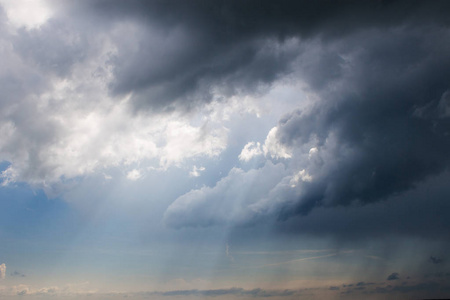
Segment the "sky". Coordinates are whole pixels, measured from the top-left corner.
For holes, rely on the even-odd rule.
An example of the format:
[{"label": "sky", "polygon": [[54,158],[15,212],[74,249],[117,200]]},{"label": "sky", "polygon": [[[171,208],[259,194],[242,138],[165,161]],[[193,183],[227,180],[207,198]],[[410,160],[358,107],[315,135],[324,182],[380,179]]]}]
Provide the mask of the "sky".
[{"label": "sky", "polygon": [[241,300],[450,298],[450,18],[450,1],[352,1],[118,0],[0,0],[0,299],[70,299]]}]

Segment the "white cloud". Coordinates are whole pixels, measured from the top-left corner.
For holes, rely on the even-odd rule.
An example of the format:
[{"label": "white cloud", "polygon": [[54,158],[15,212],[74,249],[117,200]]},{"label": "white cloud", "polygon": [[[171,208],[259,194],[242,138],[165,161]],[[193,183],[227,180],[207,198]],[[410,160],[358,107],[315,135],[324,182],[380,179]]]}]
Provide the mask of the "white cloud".
[{"label": "white cloud", "polygon": [[160,165],[164,167],[174,164],[176,165],[180,163],[186,158],[201,156],[213,157],[219,155],[223,149],[225,149],[227,142],[227,130],[222,126],[214,128],[206,122],[200,126],[196,127],[184,122],[172,120],[174,121],[170,121],[162,134],[166,144],[160,150]]},{"label": "white cloud", "polygon": [[247,162],[248,161],[252,159],[252,158],[263,154],[263,152],[261,146],[259,142],[255,143],[256,142],[248,142],[244,147],[239,156],[239,160]]},{"label": "white cloud", "polygon": [[301,181],[306,182],[310,182],[313,180],[312,176],[311,176],[307,173],[305,169],[301,170],[293,176],[291,180],[290,181],[291,187],[296,187],[299,182]]},{"label": "white cloud", "polygon": [[[52,185],[62,180],[88,175],[114,166],[128,170],[130,165],[138,163],[142,167],[139,174],[134,171],[127,173],[127,179],[138,179],[148,167],[166,169],[171,166],[180,166],[187,158],[202,157],[214,157],[220,154],[226,146],[228,133],[227,129],[204,114],[209,112],[195,111],[191,114],[173,113],[158,113],[147,111],[137,113],[131,110],[130,95],[115,97],[111,96],[109,88],[113,75],[110,61],[116,50],[114,43],[107,36],[97,36],[89,44],[82,47],[84,60],[75,63],[64,77],[48,72],[41,65],[32,63],[10,46],[9,37],[2,37],[0,32],[0,54],[5,60],[5,68],[0,71],[0,78],[13,76],[16,81],[13,86],[26,86],[26,89],[14,90],[2,99],[0,126],[0,160],[11,162],[10,166],[1,173],[2,184],[6,185],[13,182],[22,181],[48,189]],[[43,31],[40,27],[27,34],[36,34]]]},{"label": "white cloud", "polygon": [[164,218],[167,225],[175,228],[187,226],[198,227],[196,226],[204,227],[219,224],[226,224],[230,222],[245,222],[255,214],[260,214],[262,211],[256,211],[251,208],[253,204],[257,203],[266,197],[266,196],[286,175],[286,171],[283,164],[273,164],[268,160],[263,168],[257,169],[253,169],[246,172],[238,168],[233,168],[226,177],[222,178],[214,187],[204,187],[200,189],[191,191],[176,199],[165,212]]},{"label": "white cloud", "polygon": [[318,153],[318,148],[316,147],[312,147],[309,151],[309,158],[311,158]]},{"label": "white cloud", "polygon": [[4,0],[0,0],[0,5],[4,7],[5,9],[10,23],[16,27],[20,27],[24,26],[28,28],[33,28],[38,27],[47,21],[52,15],[52,11],[50,5],[44,0],[18,0],[12,1]]},{"label": "white cloud", "polygon": [[192,170],[193,171],[189,172],[189,176],[192,177],[198,177],[200,176],[200,172],[204,171],[205,170],[207,169],[204,167],[198,167],[194,165]]},{"label": "white cloud", "polygon": [[265,143],[263,147],[265,156],[269,155],[274,158],[283,158],[287,159],[292,157],[292,153],[291,152],[288,148],[281,144],[279,140],[277,138],[277,132],[278,128],[274,126],[269,132],[265,141]]},{"label": "white cloud", "polygon": [[127,179],[134,181],[140,179],[142,176],[141,172],[139,171],[141,170],[134,169],[130,171],[127,174]]}]

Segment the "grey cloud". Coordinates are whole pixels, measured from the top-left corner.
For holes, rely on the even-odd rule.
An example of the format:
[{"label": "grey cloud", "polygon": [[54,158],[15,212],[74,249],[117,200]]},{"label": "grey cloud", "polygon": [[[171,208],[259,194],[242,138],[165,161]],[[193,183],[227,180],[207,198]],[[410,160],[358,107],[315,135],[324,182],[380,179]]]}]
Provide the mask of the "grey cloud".
[{"label": "grey cloud", "polygon": [[[342,74],[335,79],[323,74],[328,86],[317,91],[321,101],[309,111],[297,111],[281,120],[277,131],[279,142],[294,149],[300,159],[296,163],[303,166],[316,180],[312,186],[304,186],[305,194],[294,206],[281,208],[281,215],[286,217],[293,214],[306,214],[315,206],[348,205],[354,201],[365,203],[373,202],[412,188],[427,177],[444,171],[448,165],[450,123],[448,119],[439,118],[436,113],[421,117],[414,116],[414,111],[419,107],[428,106],[430,111],[438,111],[437,102],[450,89],[446,79],[450,74],[450,58],[442,50],[450,47],[448,31],[436,34],[413,30],[386,33],[372,32],[371,38],[361,37],[347,40],[347,46],[335,45],[331,51],[341,52],[340,57],[347,57],[346,63],[337,58],[333,63],[338,65]],[[301,155],[305,150],[300,146],[306,143],[314,143],[322,159],[320,164],[301,161]],[[361,48],[357,51],[346,49],[355,47],[357,42]],[[313,87],[318,78],[312,77]],[[302,77],[310,81],[307,73]],[[317,69],[322,70],[319,62]],[[414,50],[409,47],[415,45]]]},{"label": "grey cloud", "polygon": [[75,28],[62,20],[52,19],[38,28],[30,29],[21,28],[12,40],[15,51],[30,63],[34,64],[44,72],[56,75],[62,77],[68,76],[73,65],[82,61],[87,58],[90,40],[88,42],[87,35],[79,33],[79,29]]},{"label": "grey cloud", "polygon": [[[449,4],[445,2],[396,1],[388,2],[358,1],[284,1],[280,2],[266,1],[216,1],[212,3],[205,1],[194,1],[187,4],[176,1],[97,1],[65,2],[64,9],[75,18],[83,18],[109,32],[121,24],[127,25],[114,39],[119,52],[111,61],[114,66],[115,77],[111,85],[112,94],[119,95],[133,92],[132,100],[138,109],[149,107],[168,110],[182,107],[189,108],[210,101],[217,91],[226,96],[240,92],[251,93],[265,85],[270,85],[275,79],[292,72],[292,64],[302,51],[300,45],[292,45],[292,39],[304,42],[317,37],[327,40],[339,38],[354,32],[374,27],[385,28],[398,27],[407,24],[448,24],[445,12],[449,10]],[[338,75],[335,68],[329,64],[330,75]]]},{"label": "grey cloud", "polygon": [[[272,40],[264,40],[251,43],[245,42],[241,44],[228,46],[226,54],[205,59],[204,54],[198,53],[196,47],[198,43],[189,37],[187,32],[183,38],[174,37],[174,42],[168,45],[163,49],[156,49],[155,54],[143,61],[141,52],[152,52],[149,45],[147,49],[138,49],[132,54],[131,58],[118,56],[112,60],[115,67],[115,79],[112,85],[113,94],[125,94],[133,90],[133,103],[139,108],[151,107],[168,109],[182,106],[189,108],[212,100],[216,92],[228,96],[241,92],[248,93],[256,92],[260,87],[269,84],[279,77],[279,73],[286,70],[288,63],[295,55],[295,48],[288,43],[280,45]],[[157,39],[148,43],[160,47],[164,42]],[[217,49],[211,52],[222,52],[221,45],[216,45]],[[188,45],[179,45],[180,40],[187,40]]]},{"label": "grey cloud", "polygon": [[[427,179],[416,187],[404,193],[389,197],[384,201],[375,202],[363,205],[359,203],[354,203],[348,206],[338,206],[318,207],[314,209],[307,215],[301,215],[293,216],[282,222],[271,223],[278,234],[294,235],[303,234],[315,236],[331,236],[338,237],[341,241],[348,240],[378,238],[385,238],[397,236],[414,236],[426,239],[440,239],[446,242],[450,227],[450,223],[447,212],[450,207],[447,200],[450,192],[448,186],[449,174],[446,172],[438,176]],[[444,249],[449,249],[447,244]]]},{"label": "grey cloud", "polygon": [[359,294],[362,299],[366,295],[383,294],[383,299],[401,299],[424,298],[440,298],[448,295],[449,287],[448,282],[440,281],[421,281],[417,282],[411,283],[404,282],[400,284],[394,284],[374,283],[367,287],[348,285],[344,286],[345,290],[340,293],[342,294]]},{"label": "grey cloud", "polygon": [[377,287],[371,291],[367,291],[367,294],[383,294],[392,293],[390,294],[397,293],[412,293],[413,295],[417,295],[417,293],[424,293],[425,297],[429,298],[434,296],[439,298],[447,296],[450,289],[448,283],[437,282],[431,281],[426,282],[422,282],[414,284],[408,285],[401,285],[381,287]]},{"label": "grey cloud", "polygon": [[386,280],[390,280],[388,281],[394,280],[398,280],[399,278],[399,273],[393,272],[395,273],[390,274],[387,278]]},{"label": "grey cloud", "polygon": [[[292,112],[280,120],[276,132],[276,141],[292,152],[292,158],[283,161],[292,180],[298,174],[303,174],[307,180],[302,180],[293,185],[284,176],[270,191],[263,200],[251,205],[255,212],[275,216],[280,220],[287,220],[297,215],[305,215],[320,207],[358,206],[393,198],[408,191],[413,191],[419,184],[448,170],[450,147],[450,119],[441,113],[450,88],[447,80],[450,76],[450,34],[447,27],[433,27],[404,27],[386,30],[378,28],[351,34],[344,38],[331,41],[314,41],[304,46],[304,50],[295,63],[296,75],[308,84],[308,91],[319,99],[309,108]],[[429,224],[419,219],[420,224],[441,231],[432,217]],[[448,191],[441,191],[433,201],[437,203],[448,196]],[[422,207],[427,207],[425,197],[419,201]],[[401,224],[405,221],[404,217],[396,222]],[[296,230],[306,230],[303,226]]]}]

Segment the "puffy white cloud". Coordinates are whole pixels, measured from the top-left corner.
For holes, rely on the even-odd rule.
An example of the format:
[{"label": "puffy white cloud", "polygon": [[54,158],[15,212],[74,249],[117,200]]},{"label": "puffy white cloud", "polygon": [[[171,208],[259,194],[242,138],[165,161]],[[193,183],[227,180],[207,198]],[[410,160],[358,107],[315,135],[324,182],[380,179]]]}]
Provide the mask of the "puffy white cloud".
[{"label": "puffy white cloud", "polygon": [[[0,139],[0,160],[10,162],[9,167],[1,173],[2,185],[17,181],[23,181],[46,188],[62,180],[88,175],[112,167],[122,167],[128,179],[138,179],[148,167],[165,169],[173,165],[180,165],[188,158],[217,156],[227,145],[227,129],[200,110],[187,114],[178,111],[166,112],[156,112],[145,110],[137,113],[130,105],[130,95],[111,96],[110,85],[113,78],[112,58],[117,52],[113,34],[106,36],[95,32],[90,36],[81,35],[77,24],[67,24],[60,20],[52,20],[39,27],[28,29],[11,29],[15,36],[6,31],[0,32],[0,52],[6,65],[0,71],[0,84],[4,95],[1,102]],[[140,176],[133,170],[136,164],[141,164]],[[31,50],[45,47],[42,52]],[[11,47],[11,40],[16,44]]]},{"label": "puffy white cloud", "polygon": [[252,158],[263,154],[263,152],[261,146],[259,142],[255,143],[256,142],[250,142],[246,144],[242,150],[239,156],[239,160],[244,161],[248,161],[252,159]]},{"label": "puffy white cloud", "polygon": [[246,222],[254,216],[261,214],[261,211],[256,211],[252,209],[252,205],[264,199],[280,180],[286,176],[286,170],[283,164],[274,164],[268,161],[261,169],[253,169],[247,172],[237,168],[233,168],[226,177],[222,178],[214,187],[206,187],[188,192],[177,199],[169,206],[164,215],[165,222],[168,226],[177,228],[187,226],[197,227],[198,226],[202,227],[214,225],[225,224],[232,222]]},{"label": "puffy white cloud", "polygon": [[264,153],[265,155],[269,155],[274,158],[283,158],[287,159],[292,157],[292,154],[290,150],[278,140],[276,136],[277,134],[278,128],[274,126],[269,132],[265,141],[263,149],[264,149]]}]

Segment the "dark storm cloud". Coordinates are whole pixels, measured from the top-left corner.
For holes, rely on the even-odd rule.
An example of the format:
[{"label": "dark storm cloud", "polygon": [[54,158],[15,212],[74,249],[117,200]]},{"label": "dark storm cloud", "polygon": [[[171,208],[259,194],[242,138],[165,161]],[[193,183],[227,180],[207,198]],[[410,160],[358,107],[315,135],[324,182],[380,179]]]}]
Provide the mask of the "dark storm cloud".
[{"label": "dark storm cloud", "polygon": [[129,26],[117,35],[118,54],[110,61],[114,66],[115,77],[111,85],[111,92],[117,96],[133,92],[133,102],[139,108],[148,107],[164,109],[172,109],[181,105],[188,108],[211,100],[215,93],[227,96],[242,92],[251,93],[293,71],[292,63],[303,50],[292,39],[304,41],[318,37],[326,40],[340,38],[352,32],[375,27],[384,29],[409,24],[439,24],[448,22],[445,12],[450,10],[447,2],[389,1],[244,1],[107,1],[100,0],[66,3],[68,13],[90,21],[94,25],[101,22],[100,28],[122,24]]},{"label": "dark storm cloud", "polygon": [[[337,207],[367,204],[393,198],[407,191],[412,191],[423,182],[448,170],[450,147],[450,122],[449,105],[450,83],[450,31],[448,27],[439,25],[417,26],[410,25],[392,29],[372,28],[328,41],[310,41],[294,63],[295,74],[307,84],[308,91],[318,99],[307,109],[294,111],[281,119],[277,127],[275,138],[278,144],[291,152],[291,158],[283,161],[292,176],[283,178],[263,199],[252,199],[256,204],[246,207],[256,215],[275,215],[280,220],[287,220],[297,215],[306,215],[319,207]],[[449,227],[446,211],[430,204],[447,206],[448,191],[440,187],[432,200],[427,200],[427,196],[410,194],[410,198],[422,208],[417,210],[409,205],[397,206],[396,215],[392,211],[385,213],[380,206],[380,216],[399,226],[393,226],[387,231],[385,225],[370,217],[370,211],[362,214],[375,222],[366,224],[361,216],[361,228],[350,224],[360,218],[357,212],[348,219],[333,225],[330,219],[317,218],[317,228],[328,228],[334,232],[347,223],[352,231],[367,227],[371,230],[379,227],[379,232],[390,232],[399,231],[432,235],[444,233]],[[294,184],[290,184],[296,173],[308,176]],[[210,213],[190,217],[200,222],[205,217],[211,217]],[[409,218],[402,213],[406,209],[415,215],[415,219]],[[304,224],[296,230],[308,231],[309,224]],[[260,168],[260,180],[268,177]],[[435,218],[431,212],[436,210],[440,218]],[[180,201],[176,201],[173,206],[180,206]],[[220,203],[220,197],[216,197],[216,202]],[[190,201],[193,206],[198,202]]]},{"label": "dark storm cloud", "polygon": [[[450,88],[448,81],[450,77],[450,36],[447,28],[403,29],[393,32],[371,31],[369,36],[358,36],[345,40],[345,44],[337,44],[331,49],[336,55],[335,60],[326,62],[335,65],[339,75],[332,79],[326,72],[316,76],[302,75],[305,80],[323,88],[315,89],[322,100],[309,111],[296,111],[280,121],[277,136],[281,143],[298,151],[304,151],[300,146],[313,142],[322,158],[317,162],[310,162],[306,168],[309,174],[317,178],[313,183],[303,186],[304,194],[294,206],[282,209],[281,215],[306,214],[315,206],[347,205],[354,201],[369,203],[409,189],[428,176],[440,173],[447,168],[449,162],[450,140],[450,120],[440,107],[447,105],[446,96]],[[318,60],[316,70],[320,73],[322,61]],[[322,78],[323,82],[318,82],[318,78]]]},{"label": "dark storm cloud", "polygon": [[427,239],[441,238],[446,241],[450,227],[450,221],[448,217],[450,206],[448,199],[450,192],[448,185],[450,178],[448,172],[425,181],[416,188],[404,193],[390,197],[386,200],[363,205],[356,203],[349,206],[327,207],[316,208],[307,215],[298,215],[282,222],[277,222],[273,224],[277,234],[295,234],[302,233],[317,236],[325,236],[332,234],[342,240],[355,239],[362,239],[403,235],[404,236],[416,236]]}]

